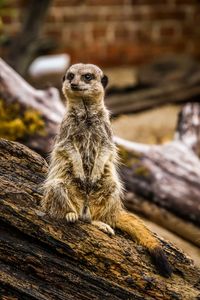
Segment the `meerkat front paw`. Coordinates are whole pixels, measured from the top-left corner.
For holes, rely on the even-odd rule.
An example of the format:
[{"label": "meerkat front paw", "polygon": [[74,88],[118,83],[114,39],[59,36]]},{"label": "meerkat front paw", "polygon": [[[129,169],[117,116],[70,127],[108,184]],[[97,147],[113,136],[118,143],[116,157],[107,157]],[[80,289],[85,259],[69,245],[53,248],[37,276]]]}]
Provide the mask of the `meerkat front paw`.
[{"label": "meerkat front paw", "polygon": [[115,235],[115,233],[113,229],[112,230],[111,226],[103,222],[99,221],[92,221],[92,225],[93,225],[105,233],[106,233],[111,236]]},{"label": "meerkat front paw", "polygon": [[75,212],[70,212],[68,213],[67,213],[65,217],[67,222],[72,223],[76,222],[78,219],[78,214]]}]

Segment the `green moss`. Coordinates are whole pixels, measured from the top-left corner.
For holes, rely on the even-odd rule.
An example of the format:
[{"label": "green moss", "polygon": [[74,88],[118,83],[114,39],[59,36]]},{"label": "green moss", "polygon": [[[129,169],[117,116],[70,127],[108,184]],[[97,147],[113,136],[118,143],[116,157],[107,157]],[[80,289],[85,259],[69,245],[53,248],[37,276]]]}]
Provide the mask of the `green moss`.
[{"label": "green moss", "polygon": [[140,153],[131,151],[132,152],[130,152],[126,150],[122,147],[118,147],[120,159],[121,163],[132,169],[135,175],[147,177],[148,176],[151,174],[148,168],[144,165],[143,164],[141,160],[142,159],[142,155]]},{"label": "green moss", "polygon": [[122,163],[123,164],[124,164],[130,167],[134,164],[139,163],[141,158],[141,155],[139,153],[131,151],[132,152],[130,152],[126,150],[122,147],[118,147],[120,160]]},{"label": "green moss", "polygon": [[143,165],[141,165],[137,166],[134,170],[134,173],[139,176],[146,177],[150,175],[150,172],[148,168]]},{"label": "green moss", "polygon": [[2,100],[0,100],[0,137],[12,140],[17,140],[21,139],[26,138],[35,134],[45,136],[45,123],[41,115],[38,111],[28,108],[26,110],[22,111],[19,104],[17,102],[12,104],[8,105]]}]

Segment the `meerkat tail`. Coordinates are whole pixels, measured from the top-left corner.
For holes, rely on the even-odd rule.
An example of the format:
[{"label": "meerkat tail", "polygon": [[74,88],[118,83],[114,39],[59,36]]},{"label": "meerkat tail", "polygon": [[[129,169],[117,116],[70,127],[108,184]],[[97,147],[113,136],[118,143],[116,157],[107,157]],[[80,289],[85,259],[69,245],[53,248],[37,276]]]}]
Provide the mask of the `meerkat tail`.
[{"label": "meerkat tail", "polygon": [[172,272],[172,271],[171,267],[163,250],[159,242],[147,228],[144,224],[139,218],[132,214],[128,213],[125,211],[121,211],[117,217],[116,220],[116,227],[123,231],[128,233],[133,239],[135,239],[143,246],[147,249],[151,257],[154,264],[161,275],[165,277],[170,277]]}]

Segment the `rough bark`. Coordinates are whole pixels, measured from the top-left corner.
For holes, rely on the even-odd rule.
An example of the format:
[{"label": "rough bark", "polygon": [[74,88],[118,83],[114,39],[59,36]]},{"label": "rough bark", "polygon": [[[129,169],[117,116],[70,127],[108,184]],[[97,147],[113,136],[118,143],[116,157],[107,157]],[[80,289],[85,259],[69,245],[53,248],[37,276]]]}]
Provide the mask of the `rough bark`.
[{"label": "rough bark", "polygon": [[41,299],[49,300],[54,299],[150,299],[198,299],[200,295],[200,270],[179,250],[165,241],[162,241],[166,253],[174,268],[174,275],[169,279],[165,279],[157,274],[145,250],[117,231],[117,236],[111,238],[90,225],[79,222],[74,225],[67,224],[63,221],[55,221],[43,216],[39,209],[39,205],[42,195],[39,188],[45,176],[47,165],[44,159],[21,144],[0,140],[0,207],[0,293],[3,299]]},{"label": "rough bark", "polygon": [[[143,198],[139,202],[134,200],[134,197],[129,199],[127,203],[128,207],[136,209],[160,224],[188,239],[199,246],[200,244],[200,184],[200,161],[198,157],[199,151],[200,110],[200,104],[196,103],[186,104],[180,114],[174,141],[165,145],[155,146],[139,144],[125,141],[116,137],[116,142],[131,154],[126,154],[126,166],[121,167],[121,174],[126,187],[127,191],[135,193]],[[157,212],[160,207],[160,214]],[[191,228],[185,231],[184,228]],[[149,202],[149,208],[146,207]],[[175,225],[179,223],[179,226]]]},{"label": "rough bark", "polygon": [[45,135],[40,137],[40,135],[28,137],[22,142],[41,154],[47,154],[51,148],[52,141],[57,133],[58,128],[58,124],[61,122],[64,111],[64,106],[60,98],[59,93],[57,89],[52,87],[45,90],[38,90],[29,85],[27,82],[10,67],[0,58],[0,99],[4,100],[7,105],[9,105],[16,102],[20,105],[20,109],[23,110],[28,108],[32,108],[40,113],[45,123]]}]

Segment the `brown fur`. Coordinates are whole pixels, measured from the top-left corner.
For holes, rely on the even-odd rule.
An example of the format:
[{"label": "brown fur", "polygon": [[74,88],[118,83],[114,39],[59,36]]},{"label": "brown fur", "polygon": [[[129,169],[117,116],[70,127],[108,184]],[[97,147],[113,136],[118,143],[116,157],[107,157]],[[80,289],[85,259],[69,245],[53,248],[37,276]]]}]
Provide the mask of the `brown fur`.
[{"label": "brown fur", "polygon": [[[44,185],[44,191],[43,208],[52,216],[58,218],[65,218],[69,222],[74,222],[79,219],[92,222],[93,225],[110,234],[114,234],[113,228],[118,228],[126,232],[136,239],[153,254],[162,251],[161,260],[164,255],[159,242],[145,226],[141,220],[134,215],[125,211],[122,204],[123,188],[117,173],[118,156],[116,147],[113,141],[111,127],[109,118],[109,114],[104,104],[104,88],[102,84],[102,77],[105,83],[105,77],[102,72],[97,66],[93,65],[76,64],[71,66],[64,77],[63,88],[63,92],[67,101],[67,110],[61,125],[59,134],[52,152],[48,176]],[[164,269],[159,271],[167,276],[172,273],[165,259],[165,264],[161,264]],[[91,80],[87,80],[84,75],[92,73]]]}]

